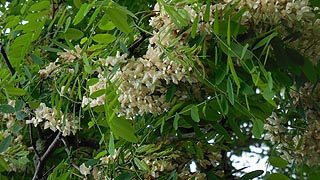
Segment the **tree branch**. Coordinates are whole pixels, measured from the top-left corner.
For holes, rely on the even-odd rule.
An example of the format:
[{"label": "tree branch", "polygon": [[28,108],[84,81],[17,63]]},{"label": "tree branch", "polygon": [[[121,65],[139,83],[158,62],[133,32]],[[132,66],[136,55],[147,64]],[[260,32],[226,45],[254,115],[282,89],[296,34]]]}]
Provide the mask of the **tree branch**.
[{"label": "tree branch", "polygon": [[2,55],[9,70],[12,76],[15,74],[15,71],[11,64],[5,51],[3,45],[1,41],[0,44],[0,50]]},{"label": "tree branch", "polygon": [[71,151],[69,145],[67,141],[64,137],[61,137],[60,140],[64,144],[66,153],[67,153],[70,158],[70,162],[73,167],[79,171],[80,171],[79,165],[78,167],[76,164],[75,164],[70,156],[71,156]]},{"label": "tree branch", "polygon": [[31,144],[32,147],[37,157],[38,160],[40,157],[40,155],[36,148],[36,145],[34,141],[32,128],[32,124],[29,124],[29,133]]},{"label": "tree branch", "polygon": [[36,180],[42,178],[42,176],[41,172],[44,167],[45,161],[48,157],[49,155],[54,149],[55,148],[62,133],[60,131],[56,136],[55,138],[45,152],[40,158],[39,160],[38,158],[38,163],[37,163],[35,172],[33,177],[32,180]]}]

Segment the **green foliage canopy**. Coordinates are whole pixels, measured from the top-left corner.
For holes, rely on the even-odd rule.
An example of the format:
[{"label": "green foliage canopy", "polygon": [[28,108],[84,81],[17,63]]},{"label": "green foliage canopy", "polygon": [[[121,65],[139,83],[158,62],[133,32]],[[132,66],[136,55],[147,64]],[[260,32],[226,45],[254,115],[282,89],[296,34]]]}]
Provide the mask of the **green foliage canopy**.
[{"label": "green foliage canopy", "polygon": [[[257,177],[268,179],[314,179],[320,176],[319,112],[320,90],[319,42],[320,38],[318,1],[246,1],[242,0],[217,2],[195,0],[121,1],[47,0],[35,1],[14,0],[10,2],[1,1],[0,12],[1,47],[0,76],[0,179],[142,179],[251,179]],[[244,173],[245,167],[237,170],[231,160],[231,155],[237,155],[250,150],[250,146],[271,147],[260,155],[267,156],[273,168],[267,171],[265,169]],[[191,173],[189,167],[193,161],[198,169]]]}]

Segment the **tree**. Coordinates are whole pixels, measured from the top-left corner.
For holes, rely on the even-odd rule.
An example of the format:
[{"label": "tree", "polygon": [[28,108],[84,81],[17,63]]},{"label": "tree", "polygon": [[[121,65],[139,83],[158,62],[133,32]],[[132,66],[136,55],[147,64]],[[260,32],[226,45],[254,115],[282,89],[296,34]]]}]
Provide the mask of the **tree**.
[{"label": "tree", "polygon": [[[264,179],[315,179],[320,176],[319,115],[320,100],[319,67],[320,50],[318,45],[320,38],[318,1],[293,1],[289,0],[271,1],[264,0],[258,1],[233,0],[223,1],[203,1],[161,0],[155,1],[131,0],[115,1],[108,0],[96,1],[74,0],[31,1],[15,0],[9,3],[2,1],[0,6],[1,22],[0,101],[0,179],[239,179],[250,179],[257,177]],[[267,156],[272,169],[267,171],[265,169],[244,173],[245,167],[236,170],[230,157],[250,150],[250,146],[269,146],[270,150],[261,152],[261,156]],[[196,164],[196,172],[189,171],[191,162]]]}]

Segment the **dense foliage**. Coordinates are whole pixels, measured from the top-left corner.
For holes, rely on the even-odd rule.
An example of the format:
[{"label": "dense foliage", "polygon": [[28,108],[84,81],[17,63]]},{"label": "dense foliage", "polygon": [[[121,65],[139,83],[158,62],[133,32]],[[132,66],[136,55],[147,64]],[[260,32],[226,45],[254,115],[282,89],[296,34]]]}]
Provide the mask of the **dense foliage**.
[{"label": "dense foliage", "polygon": [[[188,0],[149,0],[90,1],[80,0],[43,0],[37,1],[15,0],[8,2],[2,0],[0,7],[1,52],[0,71],[0,179],[216,179],[250,179],[257,177],[264,179],[315,179],[320,176],[320,87],[319,83],[320,73],[320,19],[319,2],[315,0],[259,0],[226,0],[222,1]],[[262,147],[261,157],[267,156],[270,168],[244,173],[247,167],[235,168],[231,158],[251,151],[251,146]],[[190,163],[196,164],[196,171],[190,171]]]}]

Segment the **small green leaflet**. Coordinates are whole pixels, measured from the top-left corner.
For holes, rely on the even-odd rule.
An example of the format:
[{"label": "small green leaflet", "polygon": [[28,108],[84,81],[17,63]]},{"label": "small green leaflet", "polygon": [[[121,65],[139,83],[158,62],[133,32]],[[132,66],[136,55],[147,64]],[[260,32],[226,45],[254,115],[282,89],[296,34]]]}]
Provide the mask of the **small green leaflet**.
[{"label": "small green leaflet", "polygon": [[230,103],[233,105],[234,105],[234,95],[232,83],[230,79],[231,78],[228,78],[227,83],[227,91]]},{"label": "small green leaflet", "polygon": [[195,37],[197,31],[199,20],[199,14],[198,14],[195,19],[192,25],[192,29],[191,36],[192,38],[196,38]]},{"label": "small green leaflet", "polygon": [[198,107],[196,105],[192,105],[191,110],[191,117],[195,122],[199,122],[200,120],[198,111]]},{"label": "small green leaflet", "polygon": [[110,132],[109,145],[109,152],[111,156],[113,156],[115,152],[114,143],[114,139],[113,134],[114,133]]},{"label": "small green leaflet", "polygon": [[107,21],[107,22],[103,24],[102,22],[100,23],[99,23],[98,27],[102,30],[111,30],[115,28],[114,22],[113,24],[111,21]]},{"label": "small green leaflet", "polygon": [[40,11],[44,10],[49,9],[50,5],[50,1],[40,1],[40,2],[33,4],[29,9],[29,11]]},{"label": "small green leaflet", "polygon": [[269,161],[272,166],[281,168],[285,168],[288,164],[288,163],[287,161],[280,157],[270,157]]},{"label": "small green leaflet", "polygon": [[96,34],[92,39],[96,42],[100,43],[107,44],[111,43],[116,40],[116,37],[114,35],[108,34]]},{"label": "small green leaflet", "polygon": [[33,53],[31,53],[30,56],[34,63],[38,65],[41,65],[45,63],[43,61],[42,58],[37,55]]},{"label": "small green leaflet", "polygon": [[108,8],[106,12],[109,18],[117,28],[121,31],[126,33],[130,33],[132,30],[128,24],[127,21],[127,14],[126,14],[120,10],[119,10],[116,8]]},{"label": "small green leaflet", "polygon": [[172,99],[176,91],[176,85],[172,84],[174,85],[172,85],[167,89],[166,98],[166,102],[170,102]]},{"label": "small green leaflet", "polygon": [[11,106],[7,104],[1,104],[0,107],[0,112],[3,113],[14,113],[15,111],[15,109]]},{"label": "small green leaflet", "polygon": [[21,96],[26,94],[26,91],[20,88],[12,87],[6,87],[7,92],[9,95],[16,96]]},{"label": "small green leaflet", "polygon": [[95,157],[94,159],[98,159],[106,155],[107,153],[108,155],[108,151],[104,150],[104,151],[99,152]]},{"label": "small green leaflet", "polygon": [[85,34],[81,31],[77,29],[73,28],[68,28],[68,29],[64,34],[67,39],[72,40],[77,40],[81,39],[84,35]]},{"label": "small green leaflet", "polygon": [[9,136],[5,138],[0,142],[0,153],[1,153],[7,150],[10,145],[11,145],[13,138],[12,136]]},{"label": "small green leaflet", "polygon": [[253,134],[255,138],[260,139],[262,134],[264,130],[264,123],[259,119],[254,119],[253,121],[253,125],[252,134]]},{"label": "small green leaflet", "polygon": [[[0,156],[0,173],[4,171],[9,171],[10,168],[9,167],[6,161]],[[1,179],[1,174],[0,177]]]},{"label": "small green leaflet", "polygon": [[270,175],[268,179],[269,180],[290,180],[290,178],[289,178],[285,175],[278,173],[274,173]]},{"label": "small green leaflet", "polygon": [[239,180],[250,180],[254,178],[258,177],[264,173],[264,171],[262,170],[257,170],[247,173],[240,178]]},{"label": "small green leaflet", "polygon": [[145,171],[149,171],[149,169],[147,165],[147,164],[142,161],[141,162],[138,158],[134,158],[134,162],[137,167],[141,170]]},{"label": "small green leaflet", "polygon": [[163,131],[163,130],[165,122],[165,118],[163,117],[161,120],[160,132],[162,135]]},{"label": "small green leaflet", "polygon": [[177,130],[178,129],[178,125],[180,117],[181,116],[177,113],[176,113],[174,118],[173,125],[174,129]]},{"label": "small green leaflet", "polygon": [[138,139],[135,135],[135,130],[130,121],[131,120],[127,120],[124,118],[114,118],[110,123],[110,127],[112,131],[115,135],[119,136],[124,139],[130,142],[132,142],[136,143],[138,140]]},{"label": "small green leaflet", "polygon": [[159,1],[164,7],[165,10],[169,15],[174,24],[179,28],[180,28],[184,27],[188,25],[188,21],[186,17],[182,16],[184,15],[184,13],[182,9],[178,10],[172,6],[169,5],[165,3],[165,2],[161,0],[162,1]]},{"label": "small green leaflet", "polygon": [[227,99],[225,96],[222,96],[221,103],[222,113],[223,115],[227,115],[229,111],[229,107]]},{"label": "small green leaflet", "polygon": [[274,32],[273,33],[263,39],[257,43],[253,49],[252,50],[258,49],[259,48],[265,45],[268,45],[272,39],[278,35],[278,33]]},{"label": "small green leaflet", "polygon": [[80,8],[73,21],[73,24],[76,25],[79,23],[80,23],[90,10],[91,9],[91,5],[90,5],[86,3],[85,3],[83,4],[82,4]]}]

